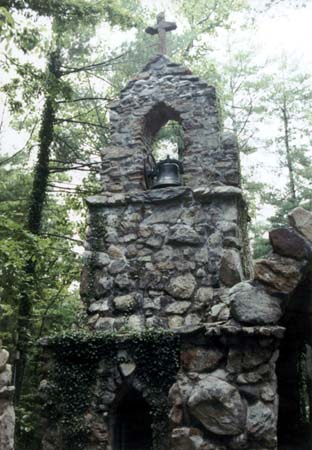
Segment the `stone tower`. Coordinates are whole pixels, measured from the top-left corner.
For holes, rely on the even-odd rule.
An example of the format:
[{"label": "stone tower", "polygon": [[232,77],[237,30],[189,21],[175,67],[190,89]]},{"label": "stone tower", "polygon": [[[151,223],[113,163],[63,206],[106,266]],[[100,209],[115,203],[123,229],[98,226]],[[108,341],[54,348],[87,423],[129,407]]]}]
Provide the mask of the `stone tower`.
[{"label": "stone tower", "polygon": [[[222,131],[215,89],[183,67],[158,54],[121,92],[120,99],[111,105],[112,146],[104,149],[101,170],[102,193],[87,199],[90,214],[84,265],[81,283],[81,296],[87,312],[88,332],[50,340],[46,345],[54,352],[57,370],[53,370],[54,401],[43,449],[122,450],[272,450],[277,448],[277,400],[275,366],[279,341],[283,335],[283,328],[276,325],[282,315],[280,298],[275,295],[267,274],[247,282],[249,264],[245,230],[246,214],[240,183],[239,155],[234,137]],[[182,186],[147,189],[144,179],[144,162],[152,152],[153,140],[158,132],[169,120],[178,121],[184,132],[184,177]]]},{"label": "stone tower", "polygon": [[[91,330],[124,334],[149,330],[167,330],[179,338],[179,368],[169,390],[161,394],[168,397],[169,409],[162,418],[164,441],[154,443],[154,448],[173,450],[206,449],[272,449],[276,447],[276,387],[274,369],[276,338],[282,332],[276,327],[240,326],[240,303],[231,313],[229,289],[248,276],[248,258],[244,250],[245,210],[240,184],[239,156],[234,136],[222,132],[215,89],[183,67],[160,54],[146,65],[141,73],[124,88],[118,101],[111,106],[112,146],[104,150],[101,173],[103,193],[88,199],[90,218],[81,293],[87,308]],[[155,400],[136,372],[137,360],[119,344],[126,362],[121,362],[116,374],[113,367],[105,382],[110,386],[103,407],[107,413],[105,444],[100,448],[116,450],[152,449],[151,438],[145,428],[152,427],[146,418],[148,410]],[[184,186],[148,190],[144,182],[144,159],[151,153],[154,136],[170,120],[177,121],[183,127],[185,149],[182,158],[184,166]],[[260,290],[257,294],[260,305],[255,317],[243,319],[253,325],[266,324],[261,304],[268,301],[265,292]],[[280,309],[277,300],[271,300],[269,324],[279,319]],[[126,412],[129,407],[140,423],[136,432],[129,431],[133,425]],[[245,298],[254,295],[252,287],[246,283]],[[153,358],[159,358],[157,350]],[[138,436],[143,438],[138,445]]]},{"label": "stone tower", "polygon": [[[183,67],[162,56],[158,56],[148,64],[138,76],[128,84],[121,94],[120,100],[111,106],[112,146],[103,151],[102,180],[103,194],[87,199],[90,210],[90,224],[86,256],[87,262],[83,277],[82,295],[88,304],[89,322],[93,329],[118,330],[125,325],[125,311],[127,315],[127,327],[139,330],[148,327],[172,328],[228,319],[228,307],[222,300],[227,289],[244,278],[247,262],[244,256],[242,232],[245,216],[240,184],[239,161],[235,140],[232,135],[222,133],[218,113],[218,105],[215,90]],[[144,180],[144,159],[151,153],[154,136],[170,120],[177,121],[183,127],[185,150],[182,160],[184,165],[184,186],[147,190]],[[96,266],[91,274],[93,291],[90,296],[90,272],[88,263],[92,259]]]}]

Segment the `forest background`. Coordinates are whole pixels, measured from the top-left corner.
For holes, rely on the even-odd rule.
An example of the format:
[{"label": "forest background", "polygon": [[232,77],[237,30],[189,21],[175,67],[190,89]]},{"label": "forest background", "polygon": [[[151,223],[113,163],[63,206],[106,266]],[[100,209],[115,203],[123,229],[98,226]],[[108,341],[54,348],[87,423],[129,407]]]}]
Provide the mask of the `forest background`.
[{"label": "forest background", "polygon": [[[36,450],[39,444],[37,420],[40,365],[37,342],[43,336],[72,327],[80,328],[83,318],[83,311],[79,302],[79,276],[82,263],[82,248],[86,224],[85,197],[99,191],[97,172],[101,154],[110,143],[108,107],[120,90],[146,63],[157,51],[157,39],[144,34],[145,26],[154,24],[157,11],[166,10],[168,20],[177,20],[178,28],[168,39],[168,57],[185,65],[217,88],[224,128],[235,133],[238,139],[242,166],[244,191],[249,203],[250,239],[254,257],[259,258],[269,251],[267,230],[287,223],[287,212],[299,205],[312,210],[311,128],[312,124],[312,99],[311,58],[306,43],[311,40],[305,33],[312,17],[312,2],[300,0],[173,0],[165,2],[149,0],[0,0],[0,316],[0,336],[11,354],[16,391],[15,402],[17,410],[17,449]],[[174,152],[179,146],[182,131],[174,123],[170,123],[157,134],[154,151],[159,155],[169,148]],[[287,37],[288,26],[294,36]]]}]

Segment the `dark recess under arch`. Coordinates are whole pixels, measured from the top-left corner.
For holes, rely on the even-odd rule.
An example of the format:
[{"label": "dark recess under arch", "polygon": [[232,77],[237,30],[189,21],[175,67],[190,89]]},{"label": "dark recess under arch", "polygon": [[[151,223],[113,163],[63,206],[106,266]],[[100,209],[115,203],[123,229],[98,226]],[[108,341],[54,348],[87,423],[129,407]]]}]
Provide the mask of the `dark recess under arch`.
[{"label": "dark recess under arch", "polygon": [[112,426],[113,440],[113,450],[152,450],[152,433],[150,407],[139,392],[133,388],[129,388],[117,404],[112,418],[113,420]]},{"label": "dark recess under arch", "polygon": [[163,102],[160,102],[155,105],[147,114],[145,117],[144,126],[144,134],[148,135],[152,139],[160,129],[162,127],[170,120],[173,120],[181,123],[180,114],[171,107]]}]

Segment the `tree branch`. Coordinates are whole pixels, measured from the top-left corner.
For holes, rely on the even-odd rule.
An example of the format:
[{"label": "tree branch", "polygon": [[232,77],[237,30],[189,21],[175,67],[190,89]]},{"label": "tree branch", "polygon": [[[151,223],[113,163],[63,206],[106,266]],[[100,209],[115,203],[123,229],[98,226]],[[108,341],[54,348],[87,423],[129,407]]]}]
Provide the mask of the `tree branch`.
[{"label": "tree branch", "polygon": [[108,127],[107,126],[103,126],[99,124],[91,123],[93,122],[82,121],[78,121],[70,119],[68,119],[64,118],[66,119],[57,119],[54,121],[59,122],[66,122],[79,124],[91,126],[98,127],[104,129],[108,129]]},{"label": "tree branch", "polygon": [[131,51],[127,51],[117,56],[118,57],[110,58],[109,60],[98,63],[93,64],[81,67],[79,68],[62,66],[65,68],[70,69],[66,71],[62,71],[62,76],[83,71],[88,71],[96,69],[102,67],[110,65],[112,62],[118,60],[130,52]]},{"label": "tree branch", "polygon": [[82,97],[84,98],[80,98],[69,100],[65,100],[57,101],[56,103],[60,104],[67,103],[71,103],[83,101],[90,101],[99,100],[108,101],[108,102],[113,100],[112,98],[104,97]]},{"label": "tree branch", "polygon": [[61,239],[68,240],[73,242],[78,243],[82,245],[84,242],[81,240],[75,239],[65,235],[50,233],[43,233],[39,235],[42,237],[55,237]]}]

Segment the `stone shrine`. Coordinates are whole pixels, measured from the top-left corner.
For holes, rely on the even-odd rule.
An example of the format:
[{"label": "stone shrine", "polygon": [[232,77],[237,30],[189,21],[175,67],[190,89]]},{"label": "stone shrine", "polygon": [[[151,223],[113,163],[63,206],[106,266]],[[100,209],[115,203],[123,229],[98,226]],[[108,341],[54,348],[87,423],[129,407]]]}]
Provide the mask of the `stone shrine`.
[{"label": "stone shrine", "polygon": [[[81,282],[81,296],[87,311],[88,334],[49,340],[45,344],[58,365],[63,357],[60,380],[73,380],[66,389],[58,388],[58,402],[66,404],[62,411],[59,405],[48,419],[43,444],[44,450],[63,450],[80,448],[84,450],[272,450],[278,448],[277,437],[278,402],[276,364],[280,342],[284,335],[283,318],[294,292],[306,282],[303,296],[310,297],[309,266],[311,258],[312,224],[312,215],[299,208],[291,214],[292,228],[275,231],[271,237],[274,253],[266,260],[257,261],[254,272],[249,259],[246,225],[247,216],[240,183],[240,169],[237,145],[233,134],[222,132],[215,89],[183,67],[160,53],[121,92],[120,99],[111,105],[112,146],[104,149],[101,170],[102,193],[87,199],[90,214],[84,265]],[[184,165],[183,186],[147,189],[144,179],[144,163],[153,151],[153,141],[157,133],[170,120],[181,125],[184,135],[184,151],[181,159]],[[79,392],[68,397],[78,379]],[[68,413],[68,404],[72,404],[74,411]],[[79,395],[84,399],[80,408]],[[290,233],[285,243],[284,233]],[[291,250],[294,239],[296,251]]]}]

